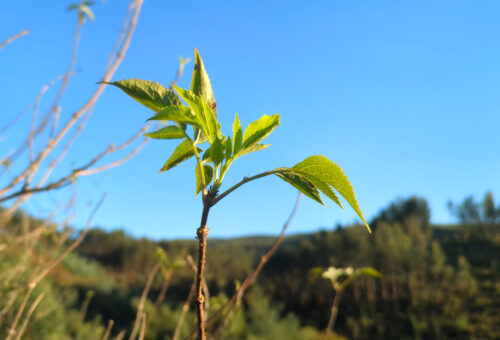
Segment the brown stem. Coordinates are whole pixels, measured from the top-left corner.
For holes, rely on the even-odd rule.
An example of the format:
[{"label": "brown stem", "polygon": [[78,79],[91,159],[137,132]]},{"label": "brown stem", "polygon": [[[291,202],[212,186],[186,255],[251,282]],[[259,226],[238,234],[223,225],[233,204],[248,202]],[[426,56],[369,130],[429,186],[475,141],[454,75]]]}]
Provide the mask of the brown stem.
[{"label": "brown stem", "polygon": [[[206,241],[209,230],[207,227],[207,221],[210,208],[210,203],[205,200],[200,226],[197,230],[197,237],[199,241],[198,256],[196,279],[196,296],[195,301],[197,309],[198,325],[197,323],[198,331],[198,340],[206,340],[205,327],[204,298],[202,282],[206,258]],[[205,198],[210,198],[210,195]]]},{"label": "brown stem", "polygon": [[340,301],[342,294],[343,290],[340,290],[340,289],[335,292],[335,296],[332,304],[329,322],[326,329],[324,340],[328,339],[329,334],[332,330],[334,326],[337,317],[338,311],[338,305]]},{"label": "brown stem", "polygon": [[[202,279],[202,284],[205,303],[204,307],[205,309],[205,311],[209,309],[209,291],[208,286],[206,282],[204,275]],[[196,274],[197,270],[197,267],[191,255],[186,256],[186,260],[188,264],[193,270]]]},{"label": "brown stem", "polygon": [[263,268],[280,246],[284,239],[288,227],[294,218],[301,202],[302,194],[299,192],[297,199],[291,213],[290,213],[289,217],[284,224],[280,233],[269,250],[262,256],[260,261],[256,268],[246,278],[230,300],[229,300],[218,310],[211,316],[207,322],[207,328],[209,328],[227,308],[229,309],[220,326],[214,333],[214,338],[217,338],[224,327],[226,327],[235,310],[240,304],[243,296],[248,288],[255,282]]}]

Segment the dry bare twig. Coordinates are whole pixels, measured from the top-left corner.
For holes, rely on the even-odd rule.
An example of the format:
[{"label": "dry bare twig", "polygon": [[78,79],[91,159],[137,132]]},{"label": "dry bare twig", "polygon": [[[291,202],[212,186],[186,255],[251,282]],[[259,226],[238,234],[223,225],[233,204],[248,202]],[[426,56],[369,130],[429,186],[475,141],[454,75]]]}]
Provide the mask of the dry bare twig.
[{"label": "dry bare twig", "polygon": [[93,210],[90,215],[86,226],[77,239],[59,256],[55,259],[37,275],[31,278],[28,284],[28,289],[26,294],[18,310],[9,330],[6,340],[11,340],[13,336],[15,336],[17,332],[16,329],[19,322],[28,302],[28,301],[39,282],[52,270],[68,255],[81,243],[88,232],[90,228],[93,219],[96,213],[104,201],[107,194],[104,194]]},{"label": "dry bare twig", "polygon": [[30,33],[30,29],[26,29],[10,37],[6,40],[4,42],[0,43],[0,50],[15,40]]},{"label": "dry bare twig", "polygon": [[114,324],[114,320],[109,320],[108,323],[105,333],[102,339],[103,340],[107,340],[109,337],[111,333],[111,330]]},{"label": "dry bare twig", "polygon": [[144,308],[150,288],[157,273],[160,267],[157,263],[153,268],[148,276],[147,280],[140,299],[138,306],[136,318],[134,324],[129,340],[135,340],[139,331],[140,326],[143,321]]},{"label": "dry bare twig", "polygon": [[20,340],[25,331],[33,313],[41,301],[44,297],[45,293],[41,293],[33,303],[28,312],[19,331],[17,335],[16,340]]},{"label": "dry bare twig", "polygon": [[180,332],[190,305],[192,303],[196,287],[196,282],[197,281],[193,280],[188,296],[184,303],[182,308],[180,317],[179,318],[175,329],[174,336],[172,340],[178,340],[180,336]]},{"label": "dry bare twig", "polygon": [[[0,191],[0,196],[3,196],[0,201],[5,201],[7,196],[9,200],[17,196],[49,190],[60,187],[61,183],[67,182],[67,178],[71,174],[40,188],[29,188],[29,180],[25,183],[24,187],[16,192],[7,194],[12,190],[21,182],[26,179],[32,179],[34,175],[40,168],[42,163],[68,133],[71,129],[87,112],[93,108],[97,100],[104,90],[104,84],[100,84],[94,93],[81,108],[76,111],[57,133],[52,133],[46,145],[28,165],[27,167],[16,176],[5,186]],[[130,43],[143,2],[142,0],[135,0],[133,13],[127,26],[126,33],[119,39],[123,39],[115,56],[111,57],[112,61],[102,77],[103,82],[109,81],[116,71],[119,65],[123,59]],[[77,42],[79,38],[78,28],[77,33],[74,50],[70,64],[70,69],[76,56]],[[114,147],[108,148],[106,155],[110,153],[116,151]],[[63,81],[69,79],[69,72]],[[67,83],[62,85],[63,91]],[[101,155],[96,161],[103,157]],[[122,164],[118,161],[117,165]],[[57,114],[57,108],[54,112]],[[83,171],[88,169],[79,169]],[[60,90],[60,94],[64,92]]]}]

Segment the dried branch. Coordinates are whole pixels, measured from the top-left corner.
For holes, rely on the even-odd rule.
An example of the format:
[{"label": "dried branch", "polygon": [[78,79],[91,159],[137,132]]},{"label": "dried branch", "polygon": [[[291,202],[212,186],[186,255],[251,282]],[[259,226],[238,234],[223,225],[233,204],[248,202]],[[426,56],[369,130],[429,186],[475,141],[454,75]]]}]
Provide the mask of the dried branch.
[{"label": "dried branch", "polygon": [[156,274],[160,268],[160,267],[157,263],[151,271],[148,277],[139,302],[136,318],[129,340],[135,340],[136,337],[139,330],[140,324],[142,320],[143,311],[148,294]]},{"label": "dried branch", "polygon": [[172,272],[173,271],[162,268],[162,272],[163,276],[164,279],[158,296],[155,302],[155,308],[159,308],[159,307],[164,300],[166,295],[167,289],[168,289],[172,273]]},{"label": "dried branch", "polygon": [[122,144],[118,146],[112,144],[105,150],[96,156],[86,164],[74,170],[57,180],[43,186],[30,187],[26,186],[15,192],[6,196],[0,197],[0,203],[18,197],[46,191],[58,189],[66,186],[72,183],[78,176],[86,176],[112,168],[122,164],[128,160],[136,154],[147,144],[148,140],[146,139],[136,148],[131,151],[128,155],[118,160],[95,169],[89,169],[104,157],[110,154],[121,150],[127,147],[144,133],[148,129],[150,125],[146,125],[133,136]]},{"label": "dried branch", "polygon": [[111,333],[111,330],[114,324],[114,320],[109,320],[108,323],[105,333],[102,339],[103,340],[107,340],[109,337]]},{"label": "dried branch", "polygon": [[26,29],[10,37],[5,41],[1,43],[0,44],[0,50],[4,48],[4,47],[12,42],[17,39],[26,35],[30,33],[30,29]]},{"label": "dried branch", "polygon": [[141,323],[141,327],[139,335],[139,340],[143,340],[145,336],[146,332],[147,325],[146,318],[146,314],[144,311],[142,314]]},{"label": "dried branch", "polygon": [[183,305],[180,317],[179,318],[175,329],[174,336],[172,340],[178,340],[180,335],[180,332],[190,305],[193,300],[194,295],[196,287],[196,282],[194,279],[193,282],[191,286],[190,291],[186,300]]},{"label": "dried branch", "polygon": [[0,311],[0,324],[1,326],[4,317],[10,309],[16,300],[16,298],[19,292],[18,290],[14,290],[14,291],[9,294],[11,294],[8,301],[7,302]]},{"label": "dried branch", "polygon": [[54,268],[81,243],[85,237],[89,230],[93,219],[98,210],[106,198],[107,194],[105,193],[97,204],[89,217],[88,221],[86,226],[79,236],[63,253],[40,273],[35,279],[31,281],[30,286],[38,284],[50,271]]},{"label": "dried branch", "polygon": [[123,340],[126,334],[126,330],[122,330],[116,337],[115,340]]},{"label": "dried branch", "polygon": [[41,293],[33,303],[26,316],[16,338],[16,340],[20,340],[25,331],[33,313],[45,295],[45,293]]},{"label": "dried branch", "polygon": [[29,299],[32,295],[33,291],[41,280],[52,270],[68,255],[81,243],[88,232],[90,228],[93,218],[105,199],[106,194],[104,194],[90,215],[86,226],[77,239],[58,257],[54,260],[43,270],[40,273],[30,280],[27,292],[19,308],[12,324],[9,330],[7,340],[11,340],[16,333],[16,329],[20,319]]},{"label": "dried branch", "polygon": [[[2,135],[4,133],[14,125],[33,105],[34,104],[29,104],[20,112],[8,123],[2,128],[0,130],[0,135]],[[5,158],[0,161],[1,164],[3,162]],[[0,141],[2,141],[1,138]]]},{"label": "dried branch", "polygon": [[[76,111],[61,129],[60,131],[50,138],[46,146],[28,166],[8,184],[4,188],[0,190],[0,195],[4,195],[11,190],[31,173],[38,170],[42,162],[60,142],[63,138],[85,113],[93,107],[104,90],[104,84],[100,84],[94,93],[82,107]],[[143,0],[136,0],[133,14],[127,27],[127,31],[120,48],[116,54],[110,66],[106,70],[102,78],[102,82],[108,82],[114,74],[123,59],[128,48],[137,23],[138,16],[143,3]]]}]

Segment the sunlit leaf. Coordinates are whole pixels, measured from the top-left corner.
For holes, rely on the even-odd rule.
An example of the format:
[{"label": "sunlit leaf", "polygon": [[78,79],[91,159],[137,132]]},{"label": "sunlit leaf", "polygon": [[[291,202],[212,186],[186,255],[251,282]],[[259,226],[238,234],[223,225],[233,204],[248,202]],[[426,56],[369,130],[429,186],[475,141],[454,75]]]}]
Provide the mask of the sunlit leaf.
[{"label": "sunlit leaf", "polygon": [[289,168],[282,168],[276,170],[282,170],[282,172],[277,172],[276,174],[277,176],[293,186],[301,192],[312,199],[321,204],[324,205],[319,192],[317,188],[309,182],[301,177],[300,175],[295,174],[291,172]]},{"label": "sunlit leaf", "polygon": [[173,91],[166,88],[161,84],[151,81],[136,79],[128,79],[124,80],[111,82],[102,82],[104,83],[116,86],[122,90],[131,97],[145,106],[156,112],[167,106],[174,105],[182,105],[182,101],[180,99]]},{"label": "sunlit leaf", "polygon": [[197,49],[195,49],[195,65],[192,77],[191,86],[191,92],[203,98],[212,110],[216,111],[216,104],[210,81],[207,73],[205,69],[204,64],[199,54]]},{"label": "sunlit leaf", "polygon": [[313,185],[329,198],[342,208],[344,208],[343,207],[338,197],[332,189],[328,183],[327,183],[315,176],[307,173],[302,172],[300,175],[301,177],[309,182]]},{"label": "sunlit leaf", "polygon": [[177,126],[168,126],[164,127],[157,131],[145,134],[145,136],[155,139],[175,139],[184,138],[185,134],[183,129]]},{"label": "sunlit leaf", "polygon": [[184,99],[191,109],[195,116],[196,116],[202,130],[205,134],[211,145],[217,139],[221,137],[220,125],[217,121],[216,115],[206,102],[202,97],[197,95],[190,91],[174,86],[174,88],[180,96]]},{"label": "sunlit leaf", "polygon": [[242,149],[248,148],[258,143],[264,139],[279,125],[280,121],[280,116],[277,114],[271,116],[265,115],[253,122],[249,124],[245,131],[243,138]]},{"label": "sunlit leaf", "polygon": [[224,159],[224,149],[225,147],[223,143],[220,139],[216,139],[210,147],[211,150],[210,155],[211,160],[216,166],[220,164]]},{"label": "sunlit leaf", "polygon": [[[209,185],[212,181],[214,172],[213,168],[209,165],[207,164],[203,164],[204,173],[205,185]],[[196,168],[196,196],[201,190],[201,178],[200,169],[197,163]]]},{"label": "sunlit leaf", "polygon": [[242,130],[238,115],[236,113],[233,125],[233,137],[234,141],[233,154],[236,154],[240,151],[243,140],[243,137]]},{"label": "sunlit leaf", "polygon": [[160,110],[152,117],[147,120],[164,121],[171,121],[179,123],[188,124],[196,126],[200,125],[198,120],[196,116],[194,116],[189,107],[182,105],[174,105],[170,106],[167,106]]},{"label": "sunlit leaf", "polygon": [[[315,156],[310,156],[303,161],[295,165],[292,169],[296,172],[305,176],[312,176],[332,187],[334,189],[346,200],[355,211],[364,223],[367,229],[371,232],[368,224],[364,218],[362,213],[358,205],[352,185],[340,167],[324,156],[317,155]],[[324,193],[331,198],[325,191]]]},{"label": "sunlit leaf", "polygon": [[[186,139],[180,144],[176,148],[171,156],[164,165],[160,171],[165,171],[170,169],[174,167],[184,161],[194,156],[194,152],[190,142]],[[201,151],[201,149],[198,150]]]},{"label": "sunlit leaf", "polygon": [[208,162],[212,162],[211,155],[211,147],[208,147],[205,151],[202,157],[202,160]]},{"label": "sunlit leaf", "polygon": [[232,157],[232,141],[230,136],[228,137],[227,138],[225,144],[225,159],[228,160]]},{"label": "sunlit leaf", "polygon": [[247,148],[242,149],[238,154],[239,157],[247,154],[265,149],[271,146],[271,144],[256,144]]}]

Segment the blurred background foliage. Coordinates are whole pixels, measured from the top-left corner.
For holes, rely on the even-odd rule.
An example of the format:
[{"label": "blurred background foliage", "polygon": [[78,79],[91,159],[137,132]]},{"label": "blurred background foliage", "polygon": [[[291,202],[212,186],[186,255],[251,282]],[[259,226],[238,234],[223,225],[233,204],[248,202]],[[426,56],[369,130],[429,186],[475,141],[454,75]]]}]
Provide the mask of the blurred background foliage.
[{"label": "blurred background foliage", "polygon": [[[500,206],[488,192],[483,200],[475,201],[471,196],[459,203],[450,203],[450,209],[459,223],[452,225],[433,225],[429,223],[430,211],[424,198],[414,197],[397,200],[382,210],[372,222],[374,231],[371,237],[361,225],[343,226],[310,234],[293,235],[286,238],[282,246],[272,258],[225,328],[217,335],[219,339],[322,339],[334,293],[328,280],[312,280],[310,270],[315,267],[372,267],[384,274],[380,280],[360,276],[344,293],[332,339],[498,339],[500,319]],[[112,336],[117,336],[121,330],[130,330],[135,320],[140,296],[150,271],[158,262],[158,246],[165,251],[162,262],[169,279],[165,300],[157,304],[157,299],[167,276],[158,273],[155,277],[145,307],[148,327],[145,339],[171,339],[193,279],[193,272],[183,259],[196,254],[196,240],[161,240],[137,239],[120,230],[109,231],[94,227],[76,251],[71,254],[37,288],[31,300],[43,293],[44,297],[33,314],[24,334],[25,339],[95,339],[102,338],[109,320],[113,320]],[[49,223],[18,211],[1,236],[0,269],[0,332],[6,332],[23,297],[25,281],[62,243],[68,245],[75,236]],[[273,237],[247,237],[232,239],[210,239],[206,279],[210,290],[210,311],[215,311],[227,300],[273,242]],[[28,248],[29,239],[17,240],[23,231],[35,230],[46,223],[44,235]],[[180,338],[187,336],[194,328],[195,316],[192,307],[180,331]]]}]

